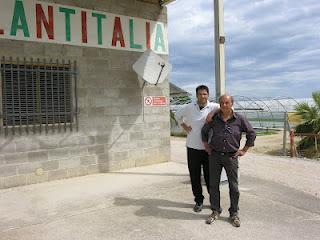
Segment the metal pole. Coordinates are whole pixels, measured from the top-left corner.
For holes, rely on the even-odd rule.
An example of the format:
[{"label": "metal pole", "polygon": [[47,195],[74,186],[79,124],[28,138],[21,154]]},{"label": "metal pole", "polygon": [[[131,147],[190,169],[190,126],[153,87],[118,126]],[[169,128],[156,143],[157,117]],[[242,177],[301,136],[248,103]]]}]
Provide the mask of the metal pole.
[{"label": "metal pole", "polygon": [[290,157],[296,157],[297,154],[296,151],[294,139],[294,131],[292,130],[290,130]]},{"label": "metal pole", "polygon": [[215,72],[216,94],[216,99],[218,99],[221,95],[225,94],[225,49],[224,45],[225,41],[224,30],[224,25],[223,4],[223,0],[214,0],[214,14],[215,36]]},{"label": "metal pole", "polygon": [[286,112],[284,112],[284,120],[283,135],[283,148],[282,153],[283,151],[283,156],[286,156],[287,154],[286,147],[287,137],[288,121],[288,116]]}]

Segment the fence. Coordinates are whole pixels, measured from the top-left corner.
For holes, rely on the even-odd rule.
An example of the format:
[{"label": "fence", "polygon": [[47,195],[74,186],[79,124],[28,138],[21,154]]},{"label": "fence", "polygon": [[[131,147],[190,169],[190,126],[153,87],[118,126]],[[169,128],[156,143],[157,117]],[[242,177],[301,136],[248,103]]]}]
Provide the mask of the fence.
[{"label": "fence", "polygon": [[[246,116],[246,117],[257,131],[261,132],[276,131],[283,131],[283,138],[282,143],[279,141],[279,147],[283,149],[278,153],[284,156],[291,155],[291,150],[293,145],[289,142],[290,131],[303,120],[293,112],[295,106],[300,102],[307,102],[311,103],[311,99],[296,99],[281,97],[265,99],[251,98],[240,96],[234,96],[234,110],[239,113]],[[185,135],[180,127],[176,125],[174,121],[171,121],[171,131],[172,135]],[[173,114],[183,106],[177,102],[171,102],[171,110]],[[297,149],[297,156],[302,157],[306,155],[301,150]],[[316,137],[315,144],[317,152],[318,150],[318,137]],[[297,143],[299,137],[297,135],[294,143]],[[301,139],[303,137],[299,135]]]}]

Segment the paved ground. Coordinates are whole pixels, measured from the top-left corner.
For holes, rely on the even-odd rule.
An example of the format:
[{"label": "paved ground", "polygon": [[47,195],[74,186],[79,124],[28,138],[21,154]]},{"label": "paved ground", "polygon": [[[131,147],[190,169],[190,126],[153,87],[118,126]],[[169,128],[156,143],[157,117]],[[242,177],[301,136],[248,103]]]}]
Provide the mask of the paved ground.
[{"label": "paved ground", "polygon": [[273,157],[265,155],[249,154],[241,159],[240,186],[241,184],[240,209],[242,224],[241,228],[234,228],[227,220],[227,209],[229,204],[227,184],[222,184],[221,189],[223,211],[222,218],[212,225],[206,225],[205,220],[210,211],[206,197],[206,207],[202,212],[197,214],[192,212],[193,203],[185,158],[184,140],[179,139],[172,139],[172,162],[111,173],[93,175],[65,180],[9,189],[0,190],[0,240],[56,240],[75,239],[79,240],[112,239],[227,239],[320,239],[320,162]]}]

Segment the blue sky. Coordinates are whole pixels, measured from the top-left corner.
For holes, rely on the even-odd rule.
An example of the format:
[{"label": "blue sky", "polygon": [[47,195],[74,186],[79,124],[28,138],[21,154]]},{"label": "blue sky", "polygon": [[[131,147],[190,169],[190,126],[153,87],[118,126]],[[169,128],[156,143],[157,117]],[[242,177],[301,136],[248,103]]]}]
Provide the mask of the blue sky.
[{"label": "blue sky", "polygon": [[[288,96],[296,98],[310,97],[312,92],[320,89],[320,0],[224,0],[224,27],[226,39],[226,84],[227,92],[231,94],[252,97],[267,97]],[[173,71],[170,76],[170,81],[193,94],[196,85],[203,84],[209,85],[213,97],[215,91],[214,76],[214,31],[213,0],[177,0],[168,6],[169,37],[170,51],[170,61],[173,65]]]}]

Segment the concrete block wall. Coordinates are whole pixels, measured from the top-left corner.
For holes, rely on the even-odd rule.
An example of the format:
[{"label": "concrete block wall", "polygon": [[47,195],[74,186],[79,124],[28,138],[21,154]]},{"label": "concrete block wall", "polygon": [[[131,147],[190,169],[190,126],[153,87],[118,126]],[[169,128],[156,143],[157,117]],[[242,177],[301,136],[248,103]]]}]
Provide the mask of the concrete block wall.
[{"label": "concrete block wall", "polygon": [[[52,44],[5,40],[0,40],[0,55],[8,57],[54,59],[76,60],[79,72],[77,81],[78,85],[79,123],[79,131],[39,133],[25,133],[6,136],[0,133],[0,188],[5,188],[98,173],[168,161],[170,157],[170,129],[169,106],[149,107],[143,107],[143,96],[165,96],[169,98],[169,84],[167,80],[156,86],[147,85],[143,88],[132,69],[132,65],[143,53],[108,49],[90,48]],[[153,20],[166,21],[166,10],[159,7],[158,0],[116,0],[104,1],[94,0],[78,1],[56,0],[51,2],[80,7]]]}]

